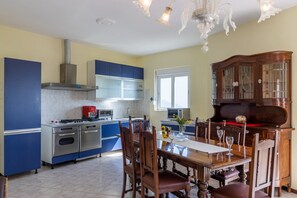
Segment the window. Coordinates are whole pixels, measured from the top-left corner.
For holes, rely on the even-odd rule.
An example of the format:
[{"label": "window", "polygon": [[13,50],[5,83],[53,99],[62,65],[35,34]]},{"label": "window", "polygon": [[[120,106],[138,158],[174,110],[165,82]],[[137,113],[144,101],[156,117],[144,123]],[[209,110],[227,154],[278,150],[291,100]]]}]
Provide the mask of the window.
[{"label": "window", "polygon": [[155,95],[157,96],[157,105],[156,103],[157,110],[164,110],[168,108],[188,108],[189,106],[189,67],[177,67],[179,68],[165,69],[157,70],[155,73],[155,79],[156,79],[155,83],[156,91]]}]

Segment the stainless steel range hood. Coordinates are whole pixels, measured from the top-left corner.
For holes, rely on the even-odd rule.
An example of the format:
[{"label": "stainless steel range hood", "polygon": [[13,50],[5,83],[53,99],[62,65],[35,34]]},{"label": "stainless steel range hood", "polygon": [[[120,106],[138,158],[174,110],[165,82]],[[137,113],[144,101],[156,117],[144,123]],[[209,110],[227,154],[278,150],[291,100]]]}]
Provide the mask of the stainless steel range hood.
[{"label": "stainless steel range hood", "polygon": [[98,89],[98,87],[96,86],[90,86],[86,85],[76,84],[77,66],[73,64],[70,64],[71,54],[71,46],[70,40],[65,39],[67,40],[64,40],[65,54],[65,63],[60,65],[60,83],[55,83],[51,82],[47,83],[42,83],[42,87],[43,89],[62,90],[84,91],[92,91]]}]

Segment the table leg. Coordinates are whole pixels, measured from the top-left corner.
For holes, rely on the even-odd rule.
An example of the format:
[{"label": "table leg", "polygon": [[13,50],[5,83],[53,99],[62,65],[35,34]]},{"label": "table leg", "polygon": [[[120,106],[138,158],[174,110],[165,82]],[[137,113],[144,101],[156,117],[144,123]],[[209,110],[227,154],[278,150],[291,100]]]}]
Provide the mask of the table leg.
[{"label": "table leg", "polygon": [[244,170],[244,165],[239,165],[241,166],[237,166],[238,171],[240,172],[239,175],[240,179],[242,183],[246,184],[247,178],[246,180],[247,176],[247,175]]},{"label": "table leg", "polygon": [[203,167],[198,166],[196,169],[197,171],[197,177],[199,180],[197,185],[198,187],[197,197],[202,198],[206,198],[210,197],[210,194],[208,190],[208,183],[210,176],[210,169]]},{"label": "table leg", "polygon": [[197,197],[202,198],[206,198],[210,197],[207,195],[209,195],[208,186],[208,182],[206,181],[200,181],[199,179],[198,184],[198,188]]}]

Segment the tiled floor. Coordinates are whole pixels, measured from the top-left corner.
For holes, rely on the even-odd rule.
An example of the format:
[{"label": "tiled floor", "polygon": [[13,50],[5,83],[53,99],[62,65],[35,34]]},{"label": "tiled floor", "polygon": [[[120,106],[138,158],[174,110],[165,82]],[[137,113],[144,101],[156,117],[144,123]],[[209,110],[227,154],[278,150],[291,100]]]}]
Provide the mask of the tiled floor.
[{"label": "tiled floor", "polygon": [[[38,174],[30,173],[9,177],[9,186],[8,197],[11,198],[111,198],[120,197],[122,186],[122,158],[120,152],[113,152],[102,155],[102,158],[94,158],[77,162],[76,164],[68,163],[57,166],[52,170],[48,167],[42,167]],[[288,193],[284,192],[283,198],[297,198],[297,194]],[[196,197],[197,188],[193,187],[191,191],[191,197]],[[131,194],[126,194],[126,197],[131,197]],[[137,197],[141,197],[138,194]]]}]

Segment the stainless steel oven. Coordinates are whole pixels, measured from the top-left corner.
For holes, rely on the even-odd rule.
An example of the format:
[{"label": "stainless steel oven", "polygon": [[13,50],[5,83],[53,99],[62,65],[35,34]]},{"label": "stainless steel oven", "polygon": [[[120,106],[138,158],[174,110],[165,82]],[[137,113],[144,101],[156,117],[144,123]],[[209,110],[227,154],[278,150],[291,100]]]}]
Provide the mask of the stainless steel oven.
[{"label": "stainless steel oven", "polygon": [[53,129],[53,156],[59,156],[74,153],[79,152],[79,126],[67,126],[63,127],[58,127]]},{"label": "stainless steel oven", "polygon": [[101,139],[100,124],[96,123],[89,123],[87,124],[83,124],[81,125],[81,129],[80,148],[80,152],[94,149],[101,148]]}]

